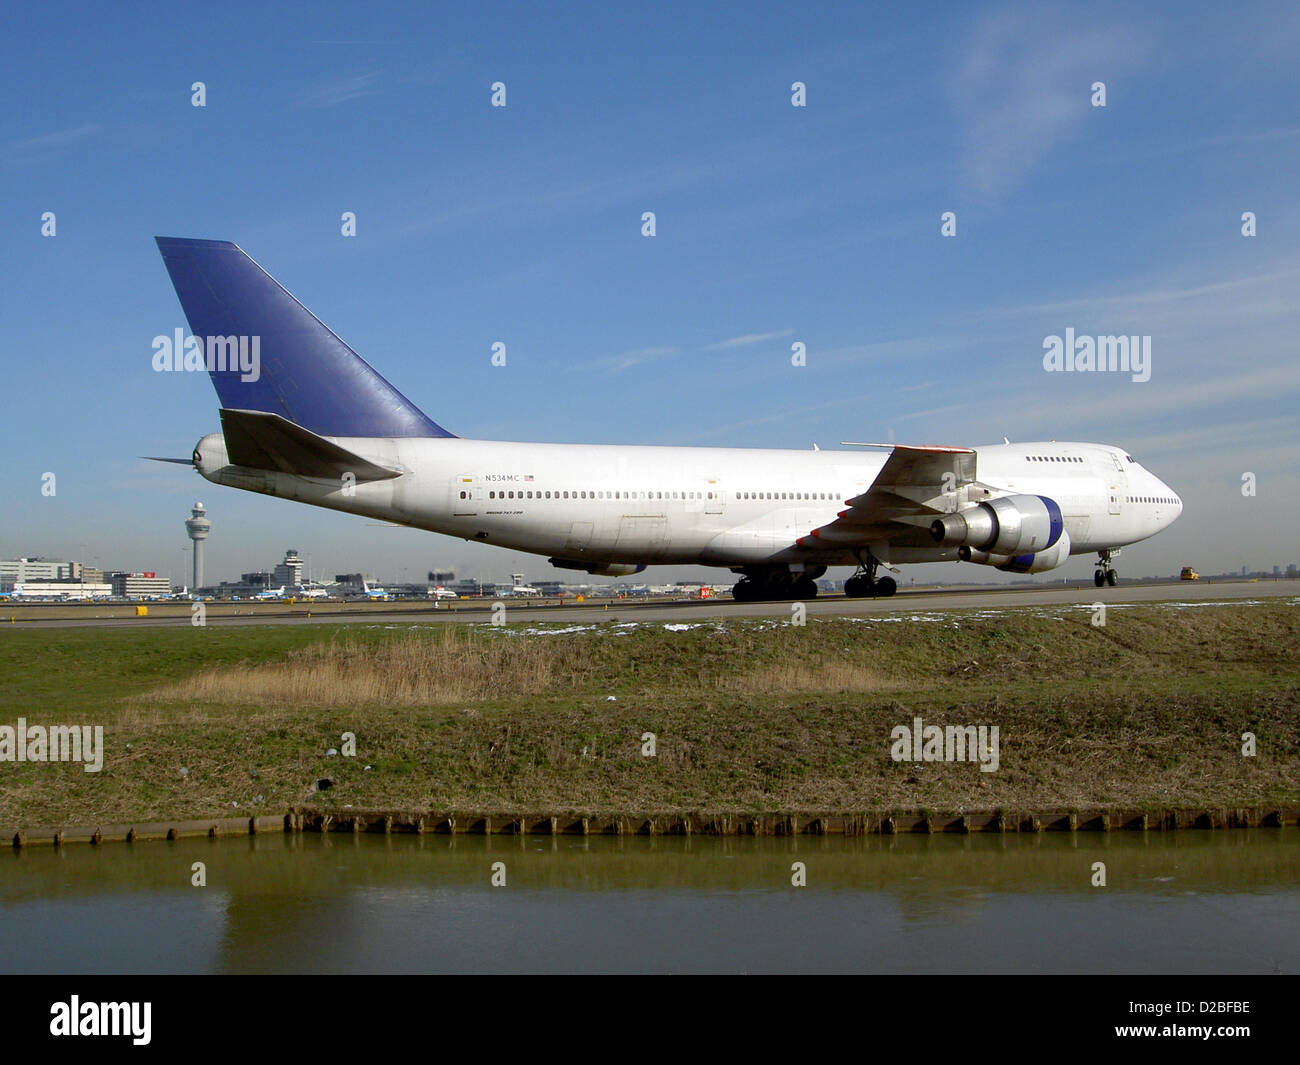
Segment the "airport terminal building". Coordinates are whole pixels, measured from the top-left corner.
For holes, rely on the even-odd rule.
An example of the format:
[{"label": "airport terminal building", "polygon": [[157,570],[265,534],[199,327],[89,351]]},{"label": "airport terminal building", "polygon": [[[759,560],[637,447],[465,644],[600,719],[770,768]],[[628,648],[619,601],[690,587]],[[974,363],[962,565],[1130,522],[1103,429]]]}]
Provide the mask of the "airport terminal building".
[{"label": "airport terminal building", "polygon": [[0,560],[0,592],[12,592],[15,585],[36,582],[90,581],[97,582],[102,581],[102,572],[74,561],[36,557]]},{"label": "airport terminal building", "polygon": [[119,598],[136,599],[170,595],[172,590],[170,578],[158,576],[153,570],[143,572],[116,572],[111,574],[109,578],[113,596]]}]

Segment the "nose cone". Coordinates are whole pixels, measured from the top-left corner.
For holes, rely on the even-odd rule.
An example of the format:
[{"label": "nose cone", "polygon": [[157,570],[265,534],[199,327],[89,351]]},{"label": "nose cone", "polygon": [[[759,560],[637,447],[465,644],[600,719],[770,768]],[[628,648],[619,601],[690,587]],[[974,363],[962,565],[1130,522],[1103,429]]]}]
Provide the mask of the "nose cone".
[{"label": "nose cone", "polygon": [[1180,496],[1173,489],[1163,482],[1159,482],[1161,495],[1172,502],[1167,505],[1168,521],[1170,525],[1180,517],[1183,509],[1183,502]]}]

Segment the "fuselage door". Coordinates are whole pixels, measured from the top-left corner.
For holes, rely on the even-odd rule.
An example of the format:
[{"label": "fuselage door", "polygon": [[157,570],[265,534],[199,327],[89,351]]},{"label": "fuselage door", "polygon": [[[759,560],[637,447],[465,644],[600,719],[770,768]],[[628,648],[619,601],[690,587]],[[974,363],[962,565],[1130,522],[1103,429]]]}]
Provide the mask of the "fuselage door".
[{"label": "fuselage door", "polygon": [[1121,514],[1124,494],[1127,490],[1127,478],[1123,464],[1118,454],[1111,452],[1111,457],[1115,467],[1115,473],[1107,480],[1109,501],[1109,512],[1112,516]]},{"label": "fuselage door", "polygon": [[704,514],[723,514],[725,498],[720,481],[717,477],[707,477],[705,487]]},{"label": "fuselage door", "polygon": [[457,517],[477,515],[479,505],[481,501],[481,490],[477,483],[476,479],[473,475],[465,474],[453,478],[451,486],[451,508],[453,516]]}]

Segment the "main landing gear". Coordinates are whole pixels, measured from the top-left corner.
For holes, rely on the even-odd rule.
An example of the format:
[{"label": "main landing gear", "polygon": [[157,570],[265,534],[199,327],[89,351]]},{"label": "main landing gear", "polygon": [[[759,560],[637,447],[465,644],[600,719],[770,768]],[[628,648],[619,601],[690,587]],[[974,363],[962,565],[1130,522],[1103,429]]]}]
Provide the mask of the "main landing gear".
[{"label": "main landing gear", "polygon": [[863,557],[859,556],[860,570],[845,582],[844,589],[845,595],[850,598],[883,597],[893,596],[897,590],[897,583],[892,577],[886,576],[877,578],[877,572],[881,563],[868,550]]},{"label": "main landing gear", "polygon": [[1106,585],[1115,586],[1118,582],[1118,574],[1111,566],[1111,559],[1120,553],[1120,549],[1106,549],[1099,552],[1099,561],[1095,564],[1097,568],[1094,573],[1094,583],[1099,588]]},{"label": "main landing gear", "polygon": [[811,600],[819,594],[816,578],[826,571],[824,566],[818,570],[793,573],[787,570],[757,570],[741,571],[745,574],[732,590],[733,598],[738,602],[777,601],[794,601]]}]

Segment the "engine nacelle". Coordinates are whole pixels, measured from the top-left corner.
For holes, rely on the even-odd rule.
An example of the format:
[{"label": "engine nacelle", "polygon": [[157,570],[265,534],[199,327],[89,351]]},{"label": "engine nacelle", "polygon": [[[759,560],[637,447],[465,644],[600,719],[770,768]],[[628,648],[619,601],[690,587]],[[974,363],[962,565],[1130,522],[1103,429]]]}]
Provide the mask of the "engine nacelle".
[{"label": "engine nacelle", "polygon": [[1024,554],[1010,555],[992,553],[964,546],[958,548],[958,559],[991,566],[1003,571],[1018,573],[1036,573],[1053,569],[1063,564],[1070,556],[1071,542],[1068,532],[1062,532],[1056,543],[1045,551]]},{"label": "engine nacelle", "polygon": [[933,539],[945,545],[958,545],[989,554],[1012,556],[1033,552],[1044,552],[1056,545],[1064,534],[1064,525],[1060,509],[1055,501],[1044,496],[1015,495],[993,499],[959,512],[945,515],[932,523],[930,530]]}]

